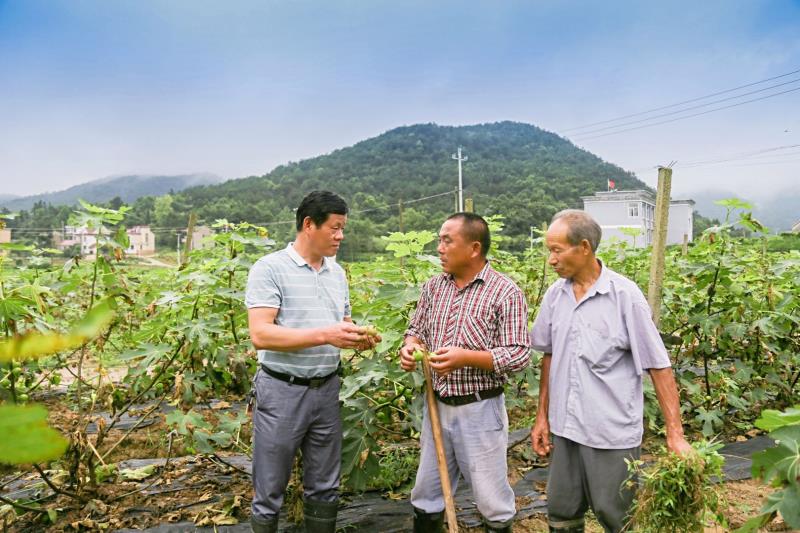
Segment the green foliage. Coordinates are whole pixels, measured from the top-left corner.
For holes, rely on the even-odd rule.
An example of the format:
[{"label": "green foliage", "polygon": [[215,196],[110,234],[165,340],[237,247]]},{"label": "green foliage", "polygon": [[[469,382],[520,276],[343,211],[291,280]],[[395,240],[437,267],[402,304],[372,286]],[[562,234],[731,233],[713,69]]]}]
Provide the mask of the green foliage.
[{"label": "green foliage", "polygon": [[[796,251],[778,254],[768,252],[766,237],[746,239],[734,237],[734,225],[746,221],[755,231],[762,227],[748,213],[734,211],[745,204],[737,199],[723,202],[729,208],[725,223],[708,229],[683,256],[679,246],[668,249],[663,295],[661,329],[668,334],[683,399],[684,410],[707,438],[725,430],[745,430],[751,427],[757,413],[767,406],[785,407],[795,397],[800,370],[800,302],[797,287],[800,282],[800,255]],[[632,278],[643,287],[647,284],[647,262],[650,256],[645,250],[633,251],[623,247],[602,253],[609,265]]]},{"label": "green foliage", "polygon": [[643,461],[629,461],[628,466],[633,478],[628,482],[633,489],[637,487],[637,475],[641,480],[630,518],[632,530],[644,533],[659,532],[703,532],[709,518],[724,526],[725,520],[721,513],[723,505],[720,496],[720,489],[716,481],[721,478],[724,458],[716,452],[723,445],[704,442],[695,442],[692,447],[696,453],[688,456],[681,456],[662,450],[653,465],[646,466]]},{"label": "green foliage", "polygon": [[0,441],[0,462],[10,464],[21,464],[41,462],[56,459],[64,453],[68,443],[58,432],[47,426],[47,411],[43,406],[35,405],[26,406],[12,405],[0,405],[0,433],[3,437]]},{"label": "green foliage", "polygon": [[[12,336],[7,341],[0,341],[0,362],[9,362],[13,360],[21,360],[53,354],[82,345],[99,334],[111,321],[114,315],[113,308],[113,300],[106,300],[96,306],[66,334],[29,332],[21,335]],[[20,305],[12,300],[3,299],[3,306],[5,310],[3,314],[5,321],[16,315],[9,310],[9,306]],[[20,308],[16,307],[18,313]]]},{"label": "green foliage", "polygon": [[433,233],[428,231],[413,231],[405,233],[395,232],[381,238],[387,242],[385,250],[393,252],[394,256],[398,258],[421,254],[426,245],[434,240],[437,236]]},{"label": "green foliage", "polygon": [[792,250],[796,250],[800,251],[800,234],[792,233],[783,233],[779,235],[771,238],[767,241],[767,250],[770,252],[784,252]]},{"label": "green foliage", "polygon": [[774,410],[765,410],[756,422],[757,427],[770,432],[769,436],[776,441],[776,446],[753,455],[752,472],[753,476],[779,489],[768,496],[759,515],[753,518],[737,531],[742,532],[754,531],[766,525],[779,513],[787,524],[794,529],[800,529],[800,404],[781,412]]},{"label": "green foliage", "polygon": [[[200,417],[194,406],[220,394],[245,395],[257,362],[247,332],[247,313],[242,303],[249,266],[276,246],[262,226],[217,220],[211,248],[193,251],[179,268],[150,268],[102,252],[96,261],[60,260],[34,246],[0,257],[0,333],[8,343],[12,338],[63,331],[63,324],[78,323],[97,302],[117,301],[116,319],[101,328],[99,339],[81,345],[80,352],[97,363],[121,362],[128,370],[122,387],[72,388],[78,406],[100,405],[116,414],[131,402],[164,399],[180,407],[167,420],[189,450],[201,452],[235,448],[247,451],[237,436],[248,418],[241,414]],[[728,221],[707,230],[683,256],[680,247],[668,248],[662,323],[680,385],[684,419],[691,430],[711,434],[749,429],[763,408],[783,408],[796,398],[800,363],[800,323],[797,288],[800,283],[800,252],[770,253],[765,239],[737,239]],[[418,437],[422,416],[421,373],[401,370],[396,356],[423,282],[442,271],[438,259],[429,255],[443,216],[419,217],[431,226],[361,242],[379,251],[358,262],[346,262],[347,254],[339,258],[348,275],[355,323],[374,325],[383,339],[372,351],[342,353],[343,480],[350,489],[361,490],[373,486],[402,486],[402,477],[414,469],[398,466],[399,457],[386,451]],[[546,288],[557,278],[546,262],[540,236],[530,241],[530,225],[524,224],[525,254],[512,253],[514,229],[516,217],[491,218],[494,244],[490,254],[493,266],[513,279],[526,293],[532,322]],[[0,369],[0,396],[19,400],[58,378],[57,370],[69,364],[63,352]],[[618,243],[604,246],[600,254],[605,264],[647,287],[649,250]],[[529,413],[539,389],[536,354],[530,368],[511,377],[507,397],[508,406]],[[108,228],[110,241],[135,215],[136,209],[86,208],[76,217]],[[657,432],[662,426],[652,387],[645,386],[647,427]],[[270,229],[269,235],[279,241],[283,229]],[[180,205],[187,197],[175,194],[171,205]],[[117,241],[106,246],[110,252],[120,249]],[[279,208],[271,215],[291,218]],[[389,217],[374,230],[391,226]]]}]

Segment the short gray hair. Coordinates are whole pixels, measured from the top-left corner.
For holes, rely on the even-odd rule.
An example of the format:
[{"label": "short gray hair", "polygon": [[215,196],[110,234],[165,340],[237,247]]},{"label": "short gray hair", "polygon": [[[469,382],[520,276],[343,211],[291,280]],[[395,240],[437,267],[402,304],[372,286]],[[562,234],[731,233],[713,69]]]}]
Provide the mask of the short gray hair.
[{"label": "short gray hair", "polygon": [[555,214],[551,220],[551,224],[559,220],[563,219],[568,226],[567,239],[570,244],[574,246],[579,245],[583,240],[587,240],[593,252],[596,252],[602,236],[602,231],[599,225],[593,217],[583,210],[573,209],[565,209]]}]

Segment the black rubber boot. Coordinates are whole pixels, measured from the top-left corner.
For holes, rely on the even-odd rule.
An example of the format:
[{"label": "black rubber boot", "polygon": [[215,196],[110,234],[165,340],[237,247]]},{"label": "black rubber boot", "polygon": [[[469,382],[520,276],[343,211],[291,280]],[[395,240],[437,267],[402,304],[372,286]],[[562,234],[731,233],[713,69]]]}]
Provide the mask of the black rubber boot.
[{"label": "black rubber boot", "polygon": [[436,513],[426,513],[418,508],[414,507],[414,518],[413,533],[440,533],[443,531],[444,519],[444,511]]},{"label": "black rubber boot", "polygon": [[483,520],[484,524],[484,528],[485,532],[490,533],[496,532],[501,533],[512,533],[513,518],[504,522],[489,521],[484,518]]},{"label": "black rubber boot", "polygon": [[304,501],[304,511],[305,531],[308,533],[335,533],[336,527],[336,521],[338,510],[338,502],[327,502],[308,499]]},{"label": "black rubber boot", "polygon": [[277,533],[278,529],[278,518],[277,516],[272,519],[268,519],[260,518],[255,516],[251,516],[251,528],[253,533]]}]

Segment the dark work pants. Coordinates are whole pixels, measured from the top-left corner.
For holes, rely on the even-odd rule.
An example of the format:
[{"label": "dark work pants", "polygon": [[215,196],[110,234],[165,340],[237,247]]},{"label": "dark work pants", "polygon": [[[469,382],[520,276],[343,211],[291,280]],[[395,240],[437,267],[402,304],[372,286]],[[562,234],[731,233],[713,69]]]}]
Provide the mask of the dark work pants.
[{"label": "dark work pants", "polygon": [[260,370],[255,379],[256,400],[253,415],[253,471],[254,497],[252,503],[252,515],[267,520],[277,516],[281,507],[297,450],[302,449],[304,498],[311,500],[330,502],[337,502],[340,473],[342,435],[339,398],[339,376],[334,376],[318,388],[290,384],[272,377]]},{"label": "dark work pants", "polygon": [[564,529],[583,525],[585,513],[590,507],[607,533],[611,532],[616,533],[624,528],[635,493],[624,485],[629,476],[625,459],[638,459],[640,455],[640,447],[625,449],[597,449],[554,435],[552,455],[547,486],[548,520],[550,526],[556,529]]}]

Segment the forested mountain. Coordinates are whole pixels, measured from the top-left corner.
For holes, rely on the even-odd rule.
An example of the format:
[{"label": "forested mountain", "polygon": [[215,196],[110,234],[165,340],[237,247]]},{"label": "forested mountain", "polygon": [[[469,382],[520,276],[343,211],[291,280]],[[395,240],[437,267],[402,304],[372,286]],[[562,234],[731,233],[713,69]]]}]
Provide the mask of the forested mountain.
[{"label": "forested mountain", "polygon": [[184,226],[191,209],[206,222],[220,218],[264,223],[277,238],[290,235],[292,223],[273,223],[293,220],[293,209],[308,191],[321,188],[333,190],[347,199],[353,211],[348,224],[347,251],[364,252],[382,248],[375,238],[388,232],[400,230],[399,201],[403,202],[402,226],[404,230],[436,229],[455,206],[455,193],[419,201],[415,200],[455,190],[457,186],[457,163],[450,157],[460,145],[469,160],[463,166],[465,198],[473,198],[475,211],[481,214],[504,214],[508,235],[515,237],[516,248],[524,247],[531,225],[539,225],[558,210],[567,207],[581,207],[580,196],[606,189],[606,179],[613,179],[618,189],[643,188],[645,184],[624,170],[576,147],[567,140],[528,124],[502,122],[482,125],[454,127],[429,124],[401,127],[329,154],[281,166],[263,176],[228,181],[218,185],[188,189],[172,197],[169,216],[149,216],[142,200],[134,211],[145,221],[162,226]]},{"label": "forested mountain", "polygon": [[[646,188],[645,184],[630,173],[575,146],[565,139],[529,124],[502,122],[489,124],[456,127],[427,124],[401,127],[326,155],[280,166],[262,176],[231,180],[220,184],[190,188],[170,195],[138,198],[128,216],[128,224],[150,224],[157,227],[160,243],[173,245],[175,238],[168,228],[185,228],[189,213],[194,210],[200,221],[210,223],[219,218],[263,224],[277,240],[286,240],[293,234],[293,210],[306,193],[314,189],[328,189],[343,195],[352,209],[342,253],[345,258],[383,249],[380,236],[392,231],[423,229],[437,230],[444,218],[454,210],[457,184],[457,163],[450,157],[460,145],[468,159],[463,165],[465,198],[473,198],[475,211],[482,215],[501,214],[505,216],[506,235],[513,237],[510,246],[517,249],[525,248],[531,226],[538,226],[558,210],[568,207],[582,207],[580,196],[606,189],[607,179],[614,180],[618,189]],[[403,203],[401,223],[399,202]]]},{"label": "forested mountain", "polygon": [[63,205],[70,206],[77,204],[79,199],[94,203],[106,203],[117,197],[127,203],[131,203],[143,196],[154,196],[166,194],[172,191],[179,191],[190,187],[222,182],[222,178],[213,174],[203,173],[181,175],[130,175],[109,177],[95,180],[60,191],[21,197],[16,197],[8,195],[0,195],[0,207],[4,207],[11,211],[28,210],[38,203],[49,204],[55,206]]}]

